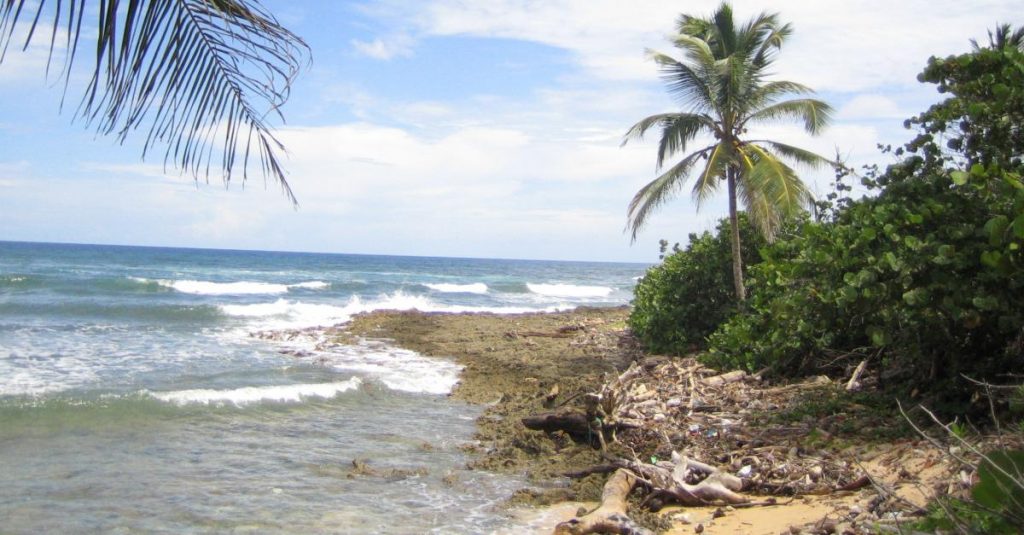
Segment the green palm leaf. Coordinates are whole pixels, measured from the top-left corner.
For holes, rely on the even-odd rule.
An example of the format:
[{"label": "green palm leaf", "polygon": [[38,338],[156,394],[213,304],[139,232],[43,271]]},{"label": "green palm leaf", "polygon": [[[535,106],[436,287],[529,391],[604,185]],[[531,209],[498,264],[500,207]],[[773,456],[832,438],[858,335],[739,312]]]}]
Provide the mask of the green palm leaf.
[{"label": "green palm leaf", "polygon": [[821,168],[827,166],[836,166],[839,162],[825,158],[811,151],[790,145],[775,141],[767,140],[750,140],[746,143],[752,143],[762,144],[770,147],[772,151],[792,160],[812,168]]},{"label": "green palm leaf", "polygon": [[[251,155],[257,154],[262,177],[274,179],[293,203],[295,199],[280,163],[283,146],[272,134],[266,117],[273,114],[283,121],[279,108],[288,98],[292,81],[308,58],[308,46],[281,24],[255,0],[100,0],[97,15],[98,27],[91,75],[75,116],[102,134],[114,136],[121,142],[138,129],[146,129],[143,156],[157,145],[164,147],[164,161],[199,179],[208,179],[212,165],[220,168],[224,182],[228,182],[240,165],[243,181],[247,178]],[[68,81],[78,53],[85,11],[93,3],[86,0],[54,1],[0,0],[0,48],[6,51],[15,35],[15,27],[34,9],[23,47],[28,48],[44,15],[53,21],[50,37],[50,60],[62,55],[65,61],[59,75]]]},{"label": "green palm leaf", "polygon": [[692,193],[699,210],[703,203],[717,191],[729,165],[733,164],[734,153],[725,143],[719,143],[711,150],[704,168],[698,176],[693,188]]},{"label": "green palm leaf", "polygon": [[764,122],[788,119],[796,119],[802,121],[807,132],[813,134],[819,134],[831,120],[832,110],[831,106],[819,100],[813,99],[793,99],[767,106],[750,114],[744,124],[752,122]]},{"label": "green palm leaf", "polygon": [[703,113],[712,109],[713,90],[709,83],[708,76],[698,68],[683,63],[668,55],[652,50],[647,50],[648,56],[654,61],[659,64],[663,79],[670,94],[674,97],[685,107],[697,113]]},{"label": "green palm leaf", "polygon": [[780,214],[791,215],[800,210],[811,201],[810,195],[802,181],[798,177],[794,170],[780,160],[776,156],[757,144],[749,143],[742,146],[741,150],[747,153],[755,163],[746,175],[745,182],[750,189],[763,192],[766,198],[776,206]]},{"label": "green palm leaf", "polygon": [[713,147],[708,147],[691,154],[684,158],[664,173],[640,189],[629,204],[627,214],[628,218],[627,229],[631,231],[632,241],[636,240],[637,234],[644,224],[652,211],[670,199],[684,182],[693,165]]}]

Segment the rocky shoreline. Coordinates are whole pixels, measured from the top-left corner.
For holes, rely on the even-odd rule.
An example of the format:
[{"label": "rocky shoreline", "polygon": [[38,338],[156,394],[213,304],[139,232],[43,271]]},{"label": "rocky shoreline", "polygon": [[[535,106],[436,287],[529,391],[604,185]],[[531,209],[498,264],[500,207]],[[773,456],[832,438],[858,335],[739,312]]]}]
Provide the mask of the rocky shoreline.
[{"label": "rocky shoreline", "polygon": [[[798,532],[877,533],[871,527],[924,505],[928,493],[919,489],[945,484],[955,472],[944,457],[911,437],[886,437],[868,409],[859,414],[855,404],[833,414],[813,414],[841,391],[841,384],[823,377],[797,384],[762,386],[759,378],[735,372],[725,380],[737,382],[727,386],[693,361],[644,355],[625,329],[629,308],[581,308],[570,312],[527,314],[444,314],[381,311],[355,317],[337,336],[384,340],[425,355],[452,359],[464,368],[452,397],[487,407],[477,422],[477,442],[469,468],[526,475],[531,485],[512,496],[511,504],[534,507],[563,504],[543,510],[538,531],[550,533],[556,523],[591,510],[600,499],[609,471],[586,472],[614,457],[655,462],[684,443],[688,453],[744,476],[745,486],[759,498],[758,507],[708,507],[667,508],[657,515],[631,506],[629,516],[647,528],[672,533],[776,533],[794,529]],[[580,407],[583,398],[617,379],[634,362],[647,370],[623,388],[643,399],[626,413],[648,423],[621,435],[603,453],[596,442],[564,430],[532,431],[523,426],[522,418]],[[728,443],[718,434],[693,433],[693,421],[714,419],[694,403],[711,403],[721,415],[740,416]],[[696,396],[694,380],[710,386]],[[890,484],[891,494],[882,497],[878,486]],[[678,409],[681,403],[690,406],[686,416]],[[688,379],[690,398],[681,392]]]}]

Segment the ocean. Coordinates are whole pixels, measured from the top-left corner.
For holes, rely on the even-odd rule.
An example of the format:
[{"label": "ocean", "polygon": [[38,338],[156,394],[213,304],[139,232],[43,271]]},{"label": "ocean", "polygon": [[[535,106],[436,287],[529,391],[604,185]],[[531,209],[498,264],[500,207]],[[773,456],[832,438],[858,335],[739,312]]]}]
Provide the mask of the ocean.
[{"label": "ocean", "polygon": [[[634,264],[406,257],[0,242],[0,533],[222,533],[485,533],[508,525],[501,502],[525,483],[514,477],[464,469],[479,408],[447,397],[458,379],[459,366],[375,341],[336,343],[316,328],[342,324],[358,313],[384,309],[432,311],[519,313],[626,304],[646,266]],[[389,477],[349,477],[353,459],[363,459]]]}]

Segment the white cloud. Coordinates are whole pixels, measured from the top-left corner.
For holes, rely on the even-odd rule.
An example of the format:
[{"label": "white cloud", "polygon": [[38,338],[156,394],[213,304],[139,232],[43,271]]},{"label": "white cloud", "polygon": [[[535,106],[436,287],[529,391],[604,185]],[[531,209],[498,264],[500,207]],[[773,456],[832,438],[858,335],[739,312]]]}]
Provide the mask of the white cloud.
[{"label": "white cloud", "polygon": [[[801,81],[820,91],[860,91],[892,85],[916,86],[915,77],[929,56],[963,52],[969,49],[968,38],[982,36],[999,21],[1013,20],[1019,16],[1019,6],[1014,2],[994,0],[967,3],[951,0],[908,0],[900,2],[877,0],[853,0],[841,2],[808,2],[804,0],[780,0],[767,7],[759,0],[736,0],[733,7],[737,18],[744,21],[762,11],[779,12],[781,20],[794,24],[795,32],[779,58],[777,73],[781,78]],[[718,6],[719,0],[694,0],[683,5],[671,0],[649,0],[638,4],[613,0],[493,0],[486,2],[462,0],[436,0],[417,4],[418,9],[382,9],[404,26],[424,35],[494,37],[536,42],[571,51],[586,72],[603,79],[651,80],[656,68],[642,55],[645,48],[672,51],[665,37],[673,32],[674,21],[680,13],[709,14]],[[380,4],[394,4],[393,0],[382,0]]]},{"label": "white cloud", "polygon": [[883,95],[871,93],[857,95],[840,107],[836,114],[836,119],[851,121],[859,121],[877,119],[903,119],[909,117],[911,113],[901,109],[893,99]]},{"label": "white cloud", "polygon": [[377,38],[370,42],[352,39],[351,43],[354,49],[360,54],[371,58],[385,61],[397,57],[408,57],[412,55],[414,43],[413,39],[404,34],[398,34],[383,38]]},{"label": "white cloud", "polygon": [[31,168],[31,164],[27,161],[21,160],[13,162],[0,162],[0,187],[11,188],[19,186],[27,182]]}]

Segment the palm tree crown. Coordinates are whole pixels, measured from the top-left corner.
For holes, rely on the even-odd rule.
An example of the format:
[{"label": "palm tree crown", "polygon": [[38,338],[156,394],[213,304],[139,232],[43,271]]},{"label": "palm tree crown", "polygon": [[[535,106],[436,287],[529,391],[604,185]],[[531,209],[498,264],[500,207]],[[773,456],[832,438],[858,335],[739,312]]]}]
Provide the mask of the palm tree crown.
[{"label": "palm tree crown", "polygon": [[[668,90],[684,111],[654,115],[637,122],[627,133],[622,144],[632,139],[641,139],[652,127],[659,127],[661,132],[657,156],[659,176],[639,190],[628,207],[628,227],[634,240],[654,210],[670,199],[692,174],[695,180],[692,192],[699,207],[726,182],[729,191],[730,215],[733,225],[734,277],[737,283],[737,297],[743,299],[735,202],[742,201],[754,223],[767,238],[771,239],[783,218],[802,209],[812,200],[804,184],[785,160],[812,166],[826,164],[827,160],[809,151],[777,141],[746,138],[747,128],[755,124],[790,119],[799,120],[808,133],[817,134],[827,125],[832,109],[825,102],[802,96],[814,93],[808,87],[794,82],[767,80],[767,69],[792,29],[789,24],[780,24],[777,15],[763,13],[741,26],[735,25],[730,4],[724,3],[708,19],[683,15],[678,20],[674,44],[683,54],[683,60],[655,51],[647,52],[659,65]],[[714,137],[710,143],[688,154],[664,171],[665,162],[677,153],[685,153],[692,142],[702,136]]]}]

